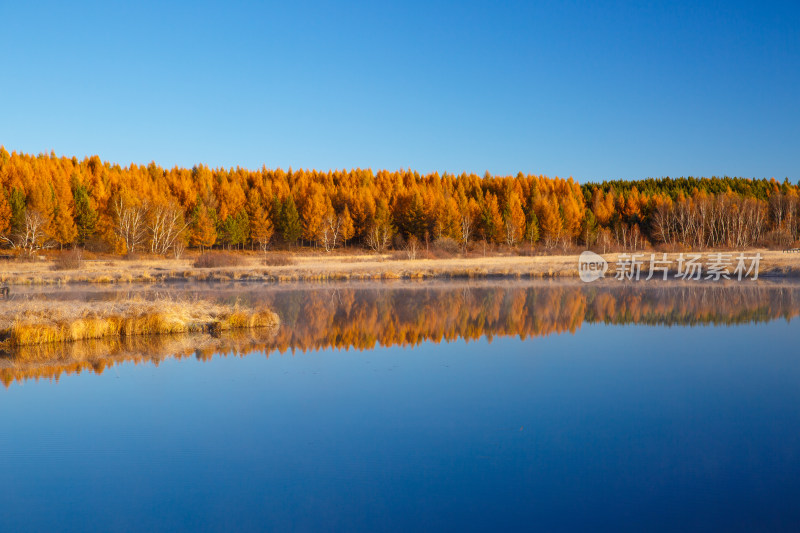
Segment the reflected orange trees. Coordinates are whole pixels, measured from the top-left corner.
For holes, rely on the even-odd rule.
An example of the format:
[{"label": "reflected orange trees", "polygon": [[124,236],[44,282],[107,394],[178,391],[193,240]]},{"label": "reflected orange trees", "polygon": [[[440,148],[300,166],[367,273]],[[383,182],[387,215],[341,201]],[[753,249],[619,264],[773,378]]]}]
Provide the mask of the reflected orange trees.
[{"label": "reflected orange trees", "polygon": [[772,287],[760,285],[704,285],[662,286],[654,284],[593,286],[552,284],[535,286],[432,288],[318,290],[301,290],[267,295],[265,302],[282,316],[282,325],[274,340],[274,347],[282,351],[317,349],[329,347],[367,349],[377,346],[414,345],[424,341],[436,342],[498,336],[518,336],[522,339],[562,332],[575,333],[583,323],[688,325],[701,324],[733,324],[793,317],[800,312],[800,287]]},{"label": "reflected orange trees", "polygon": [[380,346],[413,346],[427,341],[434,342],[513,336],[523,339],[565,332],[574,333],[585,323],[669,325],[729,325],[792,318],[800,312],[800,285],[772,286],[759,284],[705,285],[664,285],[644,283],[622,287],[616,285],[596,286],[553,284],[527,285],[483,285],[403,286],[395,288],[325,288],[282,290],[218,293],[215,297],[221,300],[236,298],[270,306],[282,316],[280,328],[215,337],[206,335],[145,337],[32,347],[4,354],[0,359],[0,378],[6,386],[15,381],[42,377],[58,379],[62,375],[86,371],[101,373],[109,366],[125,362],[151,362],[157,364],[166,357],[208,359],[216,355],[304,351],[328,348],[365,350]]}]

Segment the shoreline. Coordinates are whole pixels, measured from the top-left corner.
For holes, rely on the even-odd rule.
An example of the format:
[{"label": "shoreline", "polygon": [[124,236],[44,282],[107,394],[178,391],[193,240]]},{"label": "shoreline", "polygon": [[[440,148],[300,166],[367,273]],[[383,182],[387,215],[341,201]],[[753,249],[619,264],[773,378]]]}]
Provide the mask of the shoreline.
[{"label": "shoreline", "polygon": [[[54,271],[50,262],[8,263],[0,264],[0,283],[13,286],[84,284],[138,284],[200,282],[251,282],[275,284],[295,282],[308,283],[339,281],[372,281],[450,279],[533,279],[578,278],[578,254],[530,256],[457,257],[441,259],[397,259],[387,255],[354,254],[350,255],[339,254],[323,255],[309,253],[293,255],[291,264],[280,266],[265,266],[261,264],[262,256],[253,254],[242,254],[245,263],[241,266],[205,268],[193,267],[193,259],[86,260],[80,269]],[[800,255],[761,249],[752,249],[744,252],[748,257],[759,252],[762,257],[759,269],[759,278],[800,278]],[[610,262],[605,278],[613,278],[620,253],[599,254]],[[719,253],[731,254],[734,258],[743,251],[716,251],[701,252],[705,264],[711,255]],[[642,277],[648,273],[650,252],[635,252],[643,254]],[[679,253],[671,253],[666,255],[669,261],[676,261]],[[676,271],[670,268],[670,279]],[[662,258],[660,251],[655,257]]]}]

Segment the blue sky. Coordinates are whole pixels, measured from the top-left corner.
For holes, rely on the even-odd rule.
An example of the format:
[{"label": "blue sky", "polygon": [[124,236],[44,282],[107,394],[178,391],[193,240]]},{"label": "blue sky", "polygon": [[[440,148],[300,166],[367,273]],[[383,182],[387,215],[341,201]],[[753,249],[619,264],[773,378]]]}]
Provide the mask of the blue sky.
[{"label": "blue sky", "polygon": [[555,2],[255,3],[66,3],[4,2],[1,7],[0,143],[10,150],[77,155],[99,154],[104,161],[189,166],[202,161],[211,166],[334,168],[411,168],[424,172],[531,173],[574,177],[580,181],[688,175],[728,175],[800,179],[800,6],[795,2],[571,2]]}]

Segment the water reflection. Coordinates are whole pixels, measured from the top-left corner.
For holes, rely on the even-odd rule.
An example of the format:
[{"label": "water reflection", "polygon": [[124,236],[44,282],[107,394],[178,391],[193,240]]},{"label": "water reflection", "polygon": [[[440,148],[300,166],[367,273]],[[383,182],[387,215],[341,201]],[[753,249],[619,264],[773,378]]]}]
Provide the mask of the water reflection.
[{"label": "water reflection", "polygon": [[[523,339],[558,333],[576,333],[583,323],[638,324],[675,326],[698,325],[730,325],[792,318],[800,312],[800,284],[664,285],[660,284],[604,285],[550,284],[450,284],[387,286],[319,286],[312,288],[271,288],[245,291],[237,287],[187,291],[196,296],[224,301],[238,300],[251,304],[267,304],[280,314],[282,321],[279,329],[233,333],[220,337],[193,335],[110,339],[69,344],[27,347],[0,354],[0,379],[6,387],[18,380],[46,378],[58,380],[61,375],[87,371],[100,374],[108,367],[125,362],[157,364],[166,357],[209,359],[215,354],[243,356],[260,350],[266,353],[337,348],[365,350],[378,346],[411,346],[426,342],[516,336]],[[83,298],[108,299],[131,297],[128,291],[96,292],[88,295],[64,291],[35,297],[55,299]]]}]

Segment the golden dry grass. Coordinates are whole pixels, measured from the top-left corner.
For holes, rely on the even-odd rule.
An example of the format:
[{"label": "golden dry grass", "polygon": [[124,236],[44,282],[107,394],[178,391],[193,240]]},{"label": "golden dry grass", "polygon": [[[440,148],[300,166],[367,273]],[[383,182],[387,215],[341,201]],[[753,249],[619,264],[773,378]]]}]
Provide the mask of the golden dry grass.
[{"label": "golden dry grass", "polygon": [[[522,278],[577,277],[578,254],[530,256],[498,255],[483,257],[457,257],[437,259],[394,259],[389,255],[302,252],[292,255],[289,264],[264,266],[262,254],[242,254],[243,264],[239,266],[212,268],[193,268],[193,259],[85,260],[80,270],[53,272],[48,262],[30,263],[0,263],[0,281],[15,285],[55,285],[77,283],[117,284],[183,281],[215,281],[304,282],[346,280],[382,280],[405,279],[456,278],[472,279],[505,277]],[[765,275],[784,276],[800,276],[800,255],[760,249],[746,252],[762,254],[761,273]],[[604,255],[613,265],[618,254],[610,253]],[[676,259],[679,254],[668,254],[671,259]],[[645,251],[645,259],[649,258],[650,251]],[[706,251],[702,253],[706,258],[710,252]]]},{"label": "golden dry grass", "polygon": [[172,300],[146,301],[139,298],[125,301],[84,303],[74,302],[25,301],[9,303],[0,310],[0,338],[4,344],[11,347],[114,337],[126,337],[142,335],[201,332],[214,333],[233,329],[275,326],[280,322],[278,316],[269,309],[246,309],[237,305],[229,306],[198,300],[188,301]]}]

